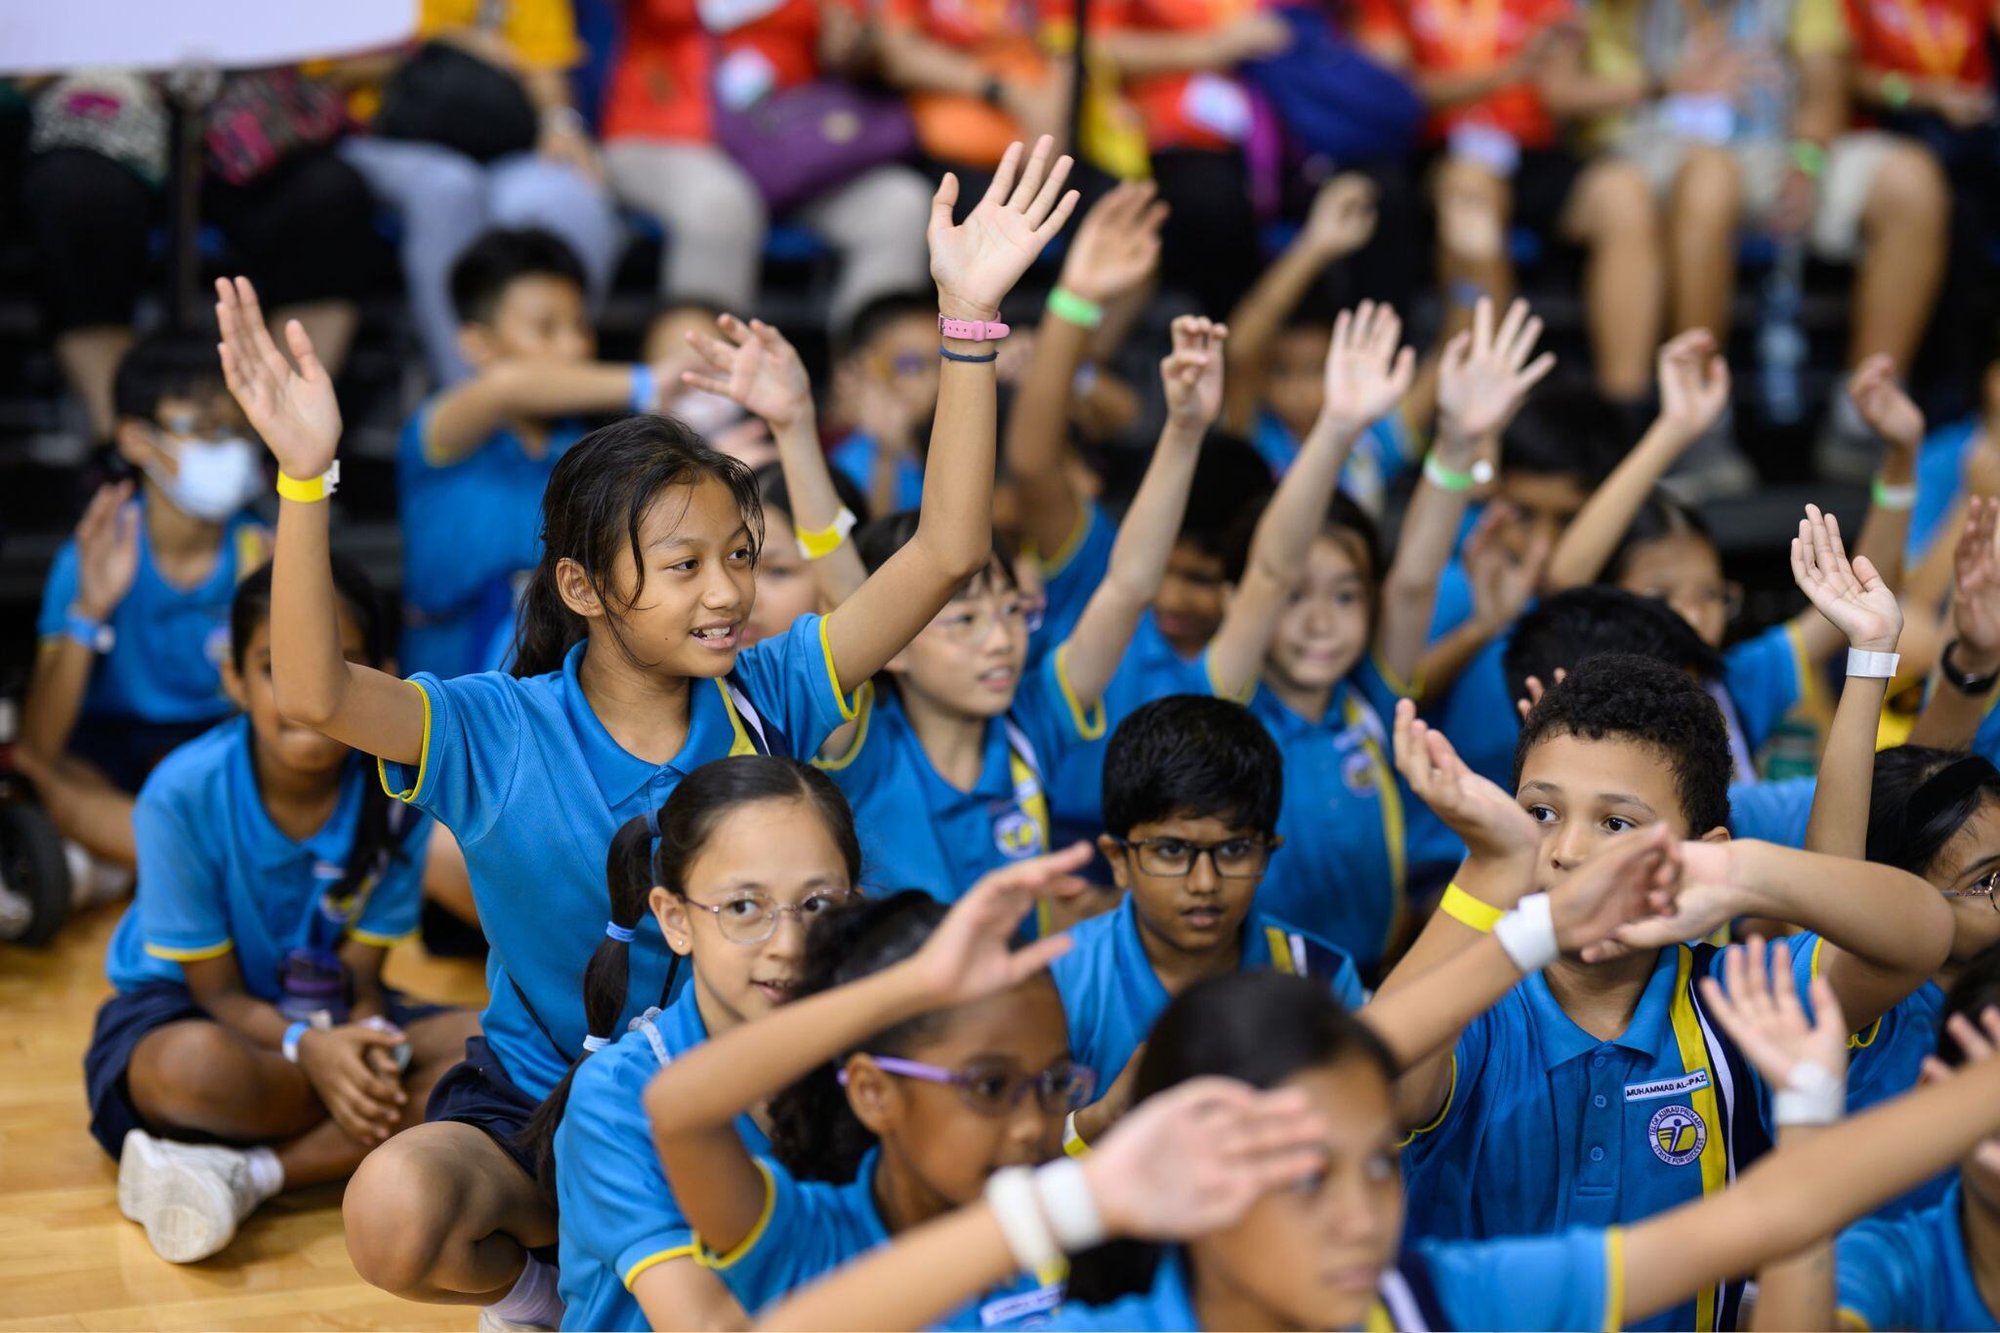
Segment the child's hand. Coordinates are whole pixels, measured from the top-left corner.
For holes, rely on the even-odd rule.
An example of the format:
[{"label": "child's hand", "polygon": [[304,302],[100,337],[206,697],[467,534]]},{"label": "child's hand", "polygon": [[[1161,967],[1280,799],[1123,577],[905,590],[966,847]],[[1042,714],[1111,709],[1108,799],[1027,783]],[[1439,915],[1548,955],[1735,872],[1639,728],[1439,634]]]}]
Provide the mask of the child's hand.
[{"label": "child's hand", "polygon": [[1363,301],[1355,311],[1342,311],[1336,319],[1325,369],[1325,394],[1322,417],[1347,432],[1358,434],[1394,409],[1408,392],[1416,371],[1414,350],[1400,346],[1401,320],[1391,305]]},{"label": "child's hand", "polygon": [[[1524,721],[1546,692],[1546,688],[1538,676],[1530,675],[1525,677],[1523,682],[1524,696],[1516,701],[1517,712]],[[1566,677],[1566,668],[1557,667],[1552,675],[1553,683],[1560,684]]]},{"label": "child's hand", "polygon": [[1846,1076],[1848,1030],[1837,996],[1825,978],[1815,977],[1810,985],[1815,1019],[1809,1022],[1793,985],[1791,951],[1785,940],[1772,941],[1767,952],[1763,938],[1752,934],[1744,946],[1728,948],[1722,956],[1726,989],[1712,977],[1702,977],[1699,983],[1707,1009],[1772,1088],[1787,1088],[1794,1070],[1801,1064],[1814,1064],[1838,1080]]},{"label": "child's hand", "polygon": [[1496,329],[1491,300],[1482,297],[1475,307],[1473,329],[1457,334],[1445,347],[1439,366],[1438,399],[1440,418],[1439,444],[1455,451],[1468,451],[1481,439],[1502,430],[1519,409],[1532,387],[1548,374],[1557,361],[1551,352],[1529,361],[1542,330],[1541,318],[1532,316],[1525,300],[1515,300]]},{"label": "child's hand", "polygon": [[1537,529],[1526,552],[1518,560],[1500,539],[1500,531],[1508,519],[1503,503],[1494,503],[1481,518],[1464,546],[1463,559],[1472,590],[1475,622],[1496,634],[1518,620],[1539,586],[1553,550],[1553,539],[1547,532]]},{"label": "child's hand", "polygon": [[341,431],[341,417],[332,381],[316,355],[309,337],[297,319],[288,322],[285,330],[291,360],[273,342],[251,281],[242,278],[217,280],[217,316],[222,338],[220,353],[225,380],[229,390],[286,475],[302,481],[320,477],[332,467]]},{"label": "child's hand", "polygon": [[1196,1078],[1149,1098],[1132,1111],[1084,1161],[1084,1170],[1101,1217],[1110,1234],[1159,1240],[1190,1239],[1233,1225],[1265,1194],[1312,1177],[1326,1166],[1326,1126],[1301,1088],[1259,1091],[1232,1079]]},{"label": "child's hand", "polygon": [[1847,638],[1851,647],[1867,651],[1893,652],[1904,621],[1899,601],[1865,555],[1849,563],[1835,517],[1808,503],[1796,537],[1791,541],[1791,563],[1796,583],[1813,604]]},{"label": "child's hand", "polygon": [[2000,665],[2000,498],[1974,496],[1969,499],[1966,524],[1955,549],[1954,629],[1962,645],[1954,660],[1959,669],[1979,674]]},{"label": "child's hand", "polygon": [[1075,897],[1090,886],[1075,873],[1089,862],[1094,848],[1085,841],[1058,852],[1025,860],[984,875],[954,906],[906,966],[938,1008],[970,1002],[1005,990],[1037,972],[1068,950],[1071,940],[1065,933],[1013,950],[1013,935],[1039,898],[1047,896]]},{"label": "child's hand", "polygon": [[1731,379],[1726,359],[1720,355],[1713,335],[1705,329],[1688,329],[1664,345],[1658,354],[1656,364],[1661,405],[1658,423],[1671,431],[1674,439],[1684,447],[1701,437],[1721,415],[1730,401]]},{"label": "child's hand", "polygon": [[134,488],[129,481],[99,487],[73,534],[78,554],[78,583],[73,607],[77,613],[100,622],[107,619],[122,602],[133,584],[139,559],[139,509],[131,503]]},{"label": "child's hand", "polygon": [[689,387],[727,397],[767,423],[773,431],[782,431],[812,411],[811,383],[800,356],[778,330],[758,319],[746,323],[732,314],[722,314],[717,322],[723,338],[692,330],[686,335],[689,344],[716,374],[685,371],[679,379]]},{"label": "child's hand", "polygon": [[951,223],[959,189],[956,176],[947,172],[933,199],[928,234],[932,274],[939,290],[941,313],[950,318],[989,320],[997,315],[1001,301],[1067,220],[1079,199],[1076,191],[1062,191],[1073,163],[1066,154],[1054,160],[1054,139],[1043,136],[1022,168],[1024,149],[1018,142],[1009,146],[984,197],[961,225]]},{"label": "child's hand", "polygon": [[1172,352],[1160,364],[1170,424],[1198,432],[1207,430],[1221,412],[1224,368],[1223,346],[1228,336],[1227,326],[1198,316],[1179,316],[1172,323]]},{"label": "child's hand", "polygon": [[1855,370],[1848,381],[1847,392],[1870,428],[1896,451],[1913,458],[1924,437],[1925,421],[1922,413],[1896,382],[1894,362],[1885,354],[1871,357]]},{"label": "child's hand", "polygon": [[[1957,1044],[1963,1055],[1963,1064],[1968,1065],[1992,1059],[2000,1048],[2000,1010],[1989,1006],[1981,1013],[1977,1025],[1965,1013],[1953,1013],[1945,1021],[1945,1030]],[[1934,1055],[1929,1055],[1923,1062],[1920,1081],[1925,1084],[1947,1083],[1961,1071]],[[1974,1151],[1975,1165],[1990,1173],[2000,1173],[2000,1137],[1992,1137],[1981,1142]]]},{"label": "child's hand", "polygon": [[1737,852],[1742,844],[1735,842],[1688,841],[1669,845],[1668,860],[1677,890],[1672,912],[1618,928],[1608,940],[1586,947],[1581,954],[1586,963],[1605,961],[1642,950],[1662,948],[1707,936],[1744,912],[1746,896],[1740,884]]},{"label": "child's hand", "polygon": [[1322,185],[1315,197],[1300,237],[1300,241],[1330,262],[1357,251],[1368,243],[1377,225],[1377,189],[1373,181],[1359,172],[1345,172],[1331,178]]},{"label": "child's hand", "polygon": [[334,1119],[351,1138],[366,1145],[384,1141],[393,1133],[409,1100],[396,1077],[372,1067],[368,1054],[377,1047],[392,1053],[407,1038],[392,1028],[356,1023],[325,1030],[311,1028],[299,1039],[299,1063],[313,1089]]},{"label": "child's hand", "polygon": [[1466,844],[1473,855],[1496,860],[1537,855],[1542,833],[1534,818],[1496,784],[1469,769],[1443,734],[1418,719],[1413,701],[1398,701],[1393,726],[1393,745],[1396,767],[1414,791]]},{"label": "child's hand", "polygon": [[1100,1094],[1095,1102],[1077,1111],[1074,1121],[1075,1130],[1087,1144],[1093,1144],[1131,1109],[1138,1071],[1146,1051],[1146,1042],[1141,1042],[1130,1056],[1124,1068]]},{"label": "child's hand", "polygon": [[1168,213],[1168,205],[1156,200],[1156,188],[1151,182],[1123,182],[1085,213],[1063,264],[1060,286],[1089,301],[1100,303],[1120,297],[1144,284],[1156,269],[1160,252],[1160,229]]},{"label": "child's hand", "polygon": [[1559,947],[1566,953],[1573,953],[1604,940],[1619,928],[1652,917],[1671,916],[1679,886],[1669,861],[1670,831],[1662,824],[1612,840],[1551,890],[1550,903]]}]

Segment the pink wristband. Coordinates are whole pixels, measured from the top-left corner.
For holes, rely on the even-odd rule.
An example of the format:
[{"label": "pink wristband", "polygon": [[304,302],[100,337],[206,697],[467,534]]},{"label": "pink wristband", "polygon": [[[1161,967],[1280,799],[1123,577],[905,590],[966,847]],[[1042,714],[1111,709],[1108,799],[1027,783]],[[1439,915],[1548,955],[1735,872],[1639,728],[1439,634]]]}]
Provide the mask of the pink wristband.
[{"label": "pink wristband", "polygon": [[951,319],[940,314],[938,322],[941,336],[951,338],[977,342],[993,341],[1006,337],[1011,331],[1007,324],[996,321],[971,321]]}]

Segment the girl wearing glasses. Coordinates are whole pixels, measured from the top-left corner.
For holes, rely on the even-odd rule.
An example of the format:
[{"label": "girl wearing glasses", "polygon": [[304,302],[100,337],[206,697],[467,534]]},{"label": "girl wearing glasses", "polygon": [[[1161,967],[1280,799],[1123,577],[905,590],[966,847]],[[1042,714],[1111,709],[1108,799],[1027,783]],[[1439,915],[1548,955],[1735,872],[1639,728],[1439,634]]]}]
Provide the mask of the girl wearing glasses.
[{"label": "girl wearing glasses", "polygon": [[[1061,1000],[1043,969],[1070,944],[1061,935],[1010,953],[1010,942],[1039,894],[1074,895],[1090,848],[1079,845],[990,874],[949,909],[917,891],[845,905],[817,921],[807,941],[797,1000],[679,1054],[646,1088],[645,1105],[668,1180],[694,1233],[697,1257],[751,1313],[884,1241],[977,1198],[991,1172],[1038,1163],[1060,1156],[1064,1117],[1089,1099],[1093,1079],[1070,1059]],[[1026,1327],[1062,1300],[1055,1274],[1006,1281],[942,1321],[945,1328]],[[772,1142],[762,1150],[738,1130],[745,1115],[768,1100]]]},{"label": "girl wearing glasses", "polygon": [[[722,1282],[694,1261],[693,1235],[649,1141],[641,1099],[647,1080],[690,1048],[771,1010],[795,992],[804,971],[807,924],[855,896],[860,852],[846,803],[825,776],[790,759],[743,755],[708,763],[683,780],[658,815],[658,851],[646,816],[628,821],[614,840],[606,866],[612,900],[609,926],[584,975],[584,1004],[591,1030],[584,1053],[523,1133],[535,1153],[540,1183],[559,1213],[559,1282],[565,1327],[602,1330],[740,1327],[743,1312]],[[671,1003],[649,1009],[621,1033],[617,1021],[626,1011],[630,936],[649,912],[692,975]],[[769,1154],[768,1117],[754,1108],[736,1116],[724,1131],[747,1152]]]},{"label": "girl wearing glasses", "polygon": [[[984,873],[1050,849],[1047,780],[1059,756],[1105,732],[1101,700],[1162,580],[1186,504],[1203,435],[1221,407],[1223,326],[1186,316],[1173,325],[1173,351],[1162,364],[1169,419],[1112,551],[1110,569],[1065,642],[1031,664],[1028,643],[1040,617],[997,546],[986,569],[965,584],[864,694],[857,719],[825,743],[820,762],[847,795],[866,834],[870,875],[882,884],[921,888],[948,903]],[[860,556],[871,572],[902,562],[918,519],[907,511],[872,523],[857,539]],[[1094,911],[1111,902],[1082,900]],[[1044,931],[1067,923],[1044,919]]]}]

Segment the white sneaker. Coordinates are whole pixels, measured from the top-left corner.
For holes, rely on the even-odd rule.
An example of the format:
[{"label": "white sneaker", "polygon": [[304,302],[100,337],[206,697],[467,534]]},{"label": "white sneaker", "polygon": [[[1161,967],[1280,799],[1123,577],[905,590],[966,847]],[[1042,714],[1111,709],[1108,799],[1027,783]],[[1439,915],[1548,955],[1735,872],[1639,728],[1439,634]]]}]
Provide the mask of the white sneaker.
[{"label": "white sneaker", "polygon": [[226,1247],[242,1222],[262,1201],[252,1182],[247,1152],[223,1147],[187,1144],[155,1137],[135,1129],[124,1138],[120,1160],[118,1188],[119,1206],[125,1217],[144,1226],[149,1242],[160,1257],[172,1263],[190,1263],[205,1259]]},{"label": "white sneaker", "polygon": [[480,1311],[477,1324],[479,1333],[551,1333],[558,1325],[517,1321],[495,1313],[493,1307],[483,1307]]}]

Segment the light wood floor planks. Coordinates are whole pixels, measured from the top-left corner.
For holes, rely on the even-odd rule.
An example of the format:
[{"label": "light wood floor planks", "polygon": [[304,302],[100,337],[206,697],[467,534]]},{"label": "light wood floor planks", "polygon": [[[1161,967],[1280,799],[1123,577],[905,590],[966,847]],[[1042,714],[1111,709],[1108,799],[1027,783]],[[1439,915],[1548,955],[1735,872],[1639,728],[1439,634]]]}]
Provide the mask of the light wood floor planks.
[{"label": "light wood floor planks", "polygon": [[[51,950],[34,952],[0,944],[0,1292],[0,1330],[257,1329],[387,1329],[470,1330],[477,1317],[471,1308],[410,1304],[369,1287],[355,1275],[347,1258],[339,1216],[340,1187],[329,1186],[282,1198],[259,1210],[225,1252],[199,1265],[173,1266],[155,1257],[141,1230],[118,1214],[114,1167],[88,1136],[81,1063],[98,1004],[109,991],[101,969],[106,943],[123,909],[122,903],[71,921]],[[393,955],[387,972],[392,983],[426,999],[476,1005],[485,999],[480,970],[475,964],[429,959],[413,948]]]}]

